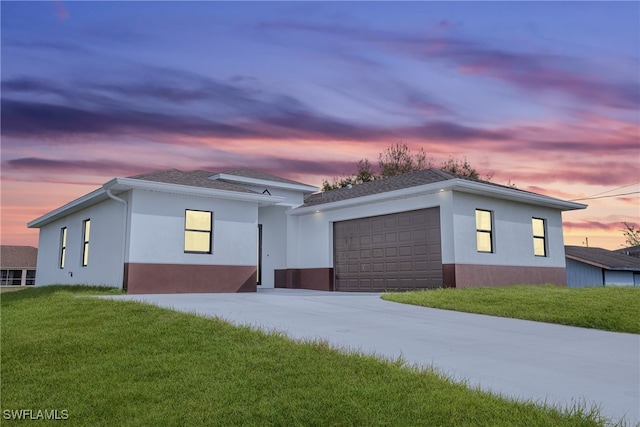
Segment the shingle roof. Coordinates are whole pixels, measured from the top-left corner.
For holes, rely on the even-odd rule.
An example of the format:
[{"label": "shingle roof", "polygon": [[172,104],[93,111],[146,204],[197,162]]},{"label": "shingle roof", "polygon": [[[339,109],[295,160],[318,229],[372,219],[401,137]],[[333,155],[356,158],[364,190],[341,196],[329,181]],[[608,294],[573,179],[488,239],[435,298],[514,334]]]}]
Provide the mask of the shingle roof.
[{"label": "shingle roof", "polygon": [[430,168],[414,172],[354,185],[350,188],[346,187],[313,194],[306,198],[304,206],[312,206],[376,194],[433,183],[446,181],[454,179],[461,179],[485,184],[497,187],[507,188],[529,194],[534,194],[529,192],[502,185],[451,173],[435,168]]},{"label": "shingle roof", "polygon": [[623,254],[629,256],[640,258],[640,245],[635,245],[637,246],[633,246],[619,249],[615,251],[615,252]]},{"label": "shingle roof", "polygon": [[565,254],[567,258],[610,270],[627,270],[640,271],[640,259],[636,258],[616,252],[607,250],[602,248],[574,246],[565,246]]},{"label": "shingle roof", "polygon": [[36,268],[37,258],[37,248],[29,246],[20,246],[2,245],[0,249],[0,264],[3,269],[12,268]]},{"label": "shingle roof", "polygon": [[308,185],[303,183],[291,180],[277,176],[262,172],[251,169],[241,168],[234,170],[223,172],[223,174],[256,179],[263,180],[285,183],[300,185]]},{"label": "shingle roof", "polygon": [[258,194],[255,192],[237,185],[222,181],[209,179],[209,177],[215,175],[215,173],[200,170],[188,172],[185,172],[175,169],[166,170],[128,177],[133,179],[191,186],[229,191]]}]

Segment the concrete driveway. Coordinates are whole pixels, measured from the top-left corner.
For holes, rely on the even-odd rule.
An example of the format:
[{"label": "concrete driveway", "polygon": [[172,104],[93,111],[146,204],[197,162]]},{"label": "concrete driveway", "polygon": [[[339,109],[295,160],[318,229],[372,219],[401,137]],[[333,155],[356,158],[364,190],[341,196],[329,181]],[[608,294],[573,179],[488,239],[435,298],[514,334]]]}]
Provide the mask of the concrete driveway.
[{"label": "concrete driveway", "polygon": [[141,301],[176,310],[219,317],[235,324],[252,325],[263,329],[281,331],[296,339],[324,339],[337,347],[371,353],[391,358],[403,357],[409,364],[434,367],[450,376],[501,394],[521,399],[530,399],[564,406],[579,402],[600,406],[603,415],[616,421],[622,418],[633,424],[640,422],[640,335],[616,333],[528,321],[454,312],[400,304],[381,300],[378,294],[337,293],[286,289],[265,289],[255,293],[231,294],[196,294],[132,295],[109,297],[116,299]]}]

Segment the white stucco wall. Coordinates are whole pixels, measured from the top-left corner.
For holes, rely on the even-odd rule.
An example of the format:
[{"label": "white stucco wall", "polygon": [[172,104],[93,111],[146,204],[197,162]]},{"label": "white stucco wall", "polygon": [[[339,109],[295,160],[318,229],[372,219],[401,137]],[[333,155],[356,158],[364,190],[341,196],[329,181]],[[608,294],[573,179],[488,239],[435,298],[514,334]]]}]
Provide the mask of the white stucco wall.
[{"label": "white stucco wall", "polygon": [[[82,284],[104,286],[121,287],[122,263],[122,245],[124,217],[124,205],[112,200],[108,200],[48,224],[40,228],[39,237],[36,282],[36,286],[55,284]],[[91,220],[89,247],[88,266],[82,266],[83,231],[83,222],[86,218]],[[66,261],[63,269],[59,268],[61,227],[67,227]]]},{"label": "white stucco wall", "polygon": [[277,269],[283,269],[287,268],[286,250],[287,246],[287,216],[285,212],[289,208],[285,206],[269,206],[259,208],[259,223],[262,224],[262,281],[261,286],[264,288],[274,288],[274,271]]},{"label": "white stucco wall", "polygon": [[[454,192],[453,197],[453,226],[455,230],[454,247],[454,259],[456,264],[504,265],[519,266],[550,267],[565,267],[565,261],[561,212],[553,209],[459,192]],[[477,252],[475,213],[476,209],[492,211],[494,224],[493,237],[494,253]],[[547,235],[547,257],[534,256],[533,243],[532,217],[546,219]]]},{"label": "white stucco wall", "polygon": [[[130,240],[128,262],[137,263],[188,264],[217,265],[257,265],[257,239],[258,207],[257,203],[198,196],[142,190],[135,189],[131,203]],[[200,254],[184,253],[185,209],[209,211],[213,212],[213,254]]]},{"label": "white stucco wall", "polygon": [[[333,266],[333,222],[440,206],[442,264],[466,264],[545,267],[565,267],[561,211],[553,209],[459,192],[444,191],[423,195],[325,211],[322,205],[318,206],[319,212],[302,215],[289,215],[288,228],[287,264],[289,268],[320,268]],[[491,210],[494,214],[494,253],[481,253],[477,252],[475,214],[476,209]],[[535,256],[533,250],[532,217],[545,219],[547,230],[547,257]]]},{"label": "white stucco wall", "polygon": [[[299,216],[291,215],[288,219],[288,231],[287,264],[289,268],[320,268],[333,267],[333,222],[374,216],[440,206],[441,230],[451,231],[451,191],[445,191],[436,193],[413,197],[319,212]],[[452,239],[442,231],[442,246],[443,262],[447,262],[444,256],[453,254]],[[320,205],[319,210],[324,208]]]}]

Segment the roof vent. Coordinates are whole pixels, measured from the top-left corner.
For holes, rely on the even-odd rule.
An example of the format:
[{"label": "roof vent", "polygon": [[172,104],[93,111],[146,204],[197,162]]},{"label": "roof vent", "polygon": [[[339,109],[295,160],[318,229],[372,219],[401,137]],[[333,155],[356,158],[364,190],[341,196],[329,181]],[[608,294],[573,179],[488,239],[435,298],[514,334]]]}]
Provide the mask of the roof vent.
[{"label": "roof vent", "polygon": [[347,187],[349,189],[353,188],[352,187],[352,184],[348,184]]}]

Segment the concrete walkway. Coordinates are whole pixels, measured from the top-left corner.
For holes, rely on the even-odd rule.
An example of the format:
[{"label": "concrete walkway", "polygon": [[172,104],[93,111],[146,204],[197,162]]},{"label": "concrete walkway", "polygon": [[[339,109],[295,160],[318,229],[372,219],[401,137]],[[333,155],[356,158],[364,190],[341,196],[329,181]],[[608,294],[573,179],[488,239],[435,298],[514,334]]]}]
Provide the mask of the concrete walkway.
[{"label": "concrete walkway", "polygon": [[323,339],[335,346],[394,358],[401,357],[409,363],[434,367],[448,375],[508,396],[567,406],[577,402],[600,406],[603,415],[616,421],[624,417],[628,423],[640,423],[640,335],[615,333],[528,321],[462,313],[400,304],[381,300],[378,294],[337,293],[301,290],[265,289],[257,293],[225,294],[126,295],[110,297],[116,299],[141,301],[181,311],[219,317],[233,323],[251,325],[264,329],[281,331],[296,339]]}]

